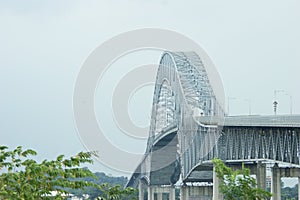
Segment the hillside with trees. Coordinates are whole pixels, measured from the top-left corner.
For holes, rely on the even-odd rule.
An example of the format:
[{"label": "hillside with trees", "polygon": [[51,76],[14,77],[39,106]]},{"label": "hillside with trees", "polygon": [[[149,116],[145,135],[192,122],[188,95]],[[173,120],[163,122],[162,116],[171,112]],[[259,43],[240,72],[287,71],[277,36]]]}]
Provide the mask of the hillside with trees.
[{"label": "hillside with trees", "polygon": [[284,200],[294,200],[298,199],[298,184],[295,185],[295,186],[291,188],[292,187],[283,187],[281,190],[281,199]]},{"label": "hillside with trees", "polygon": [[[84,181],[91,182],[97,185],[103,185],[104,189],[104,190],[108,190],[108,188],[115,188],[113,189],[118,190],[122,189],[127,182],[128,178],[123,176],[117,177],[106,175],[105,173],[101,172],[98,172],[94,173],[95,178],[88,177],[80,179]],[[103,191],[103,190],[100,189],[96,187],[87,187],[87,188],[79,190],[69,190],[67,191],[79,197],[81,197],[87,193],[92,200],[100,195],[101,196],[105,195]],[[132,200],[138,197],[138,191],[133,192],[135,193],[126,196],[124,195],[122,196],[122,200]]]}]

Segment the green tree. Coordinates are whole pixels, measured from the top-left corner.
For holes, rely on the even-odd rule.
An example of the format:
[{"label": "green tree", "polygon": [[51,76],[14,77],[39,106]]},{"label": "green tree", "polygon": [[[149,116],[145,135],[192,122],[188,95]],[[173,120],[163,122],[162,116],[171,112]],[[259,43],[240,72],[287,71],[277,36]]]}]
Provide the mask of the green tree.
[{"label": "green tree", "polygon": [[130,188],[123,190],[119,187],[113,186],[106,184],[99,185],[92,182],[85,181],[81,178],[88,177],[97,178],[91,171],[86,168],[79,168],[81,164],[94,162],[91,158],[93,152],[80,152],[75,156],[68,158],[64,158],[64,155],[60,155],[54,160],[45,160],[40,163],[30,158],[38,154],[33,150],[23,150],[21,146],[20,146],[13,150],[8,150],[8,147],[0,145],[0,172],[2,172],[0,175],[0,199],[28,200],[43,199],[51,199],[50,195],[52,191],[57,191],[56,199],[65,199],[64,194],[67,194],[68,189],[84,189],[87,187],[96,187],[103,191],[104,196],[102,199],[112,200],[113,199],[120,199],[121,195],[130,194],[134,192],[134,190]]},{"label": "green tree", "polygon": [[133,200],[137,199],[136,194],[135,195],[136,190],[130,187],[123,189],[122,190],[120,185],[111,186],[108,184],[103,184],[104,188],[102,189],[103,193],[102,195],[102,199],[113,200],[118,200],[122,199],[123,200],[128,199]]},{"label": "green tree", "polygon": [[219,159],[214,158],[213,163],[215,167],[215,171],[217,175],[221,182],[220,185],[220,191],[224,194],[224,198],[227,200],[258,200],[267,199],[271,197],[271,193],[260,188],[255,187],[257,186],[255,178],[251,177],[250,174],[250,170],[246,168],[242,164],[242,170],[237,170],[233,171],[230,167],[228,167]]}]

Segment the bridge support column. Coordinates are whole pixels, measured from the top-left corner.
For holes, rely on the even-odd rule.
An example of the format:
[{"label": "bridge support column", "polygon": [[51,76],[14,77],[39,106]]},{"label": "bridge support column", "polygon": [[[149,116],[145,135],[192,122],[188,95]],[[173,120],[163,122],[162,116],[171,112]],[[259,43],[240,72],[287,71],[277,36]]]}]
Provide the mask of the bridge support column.
[{"label": "bridge support column", "polygon": [[266,190],[266,164],[264,164],[260,162],[257,163],[256,175],[257,187],[262,189],[265,190]]},{"label": "bridge support column", "polygon": [[162,194],[163,193],[159,192],[157,194],[157,200],[162,200]]},{"label": "bridge support column", "polygon": [[171,186],[170,188],[169,195],[169,200],[175,200],[175,188]]},{"label": "bridge support column", "polygon": [[148,200],[154,200],[154,192],[152,187],[150,186],[148,186]]},{"label": "bridge support column", "polygon": [[300,200],[300,177],[298,177],[298,200]]},{"label": "bridge support column", "polygon": [[222,200],[223,198],[222,194],[220,192],[219,187],[220,183],[220,179],[218,178],[216,173],[215,170],[215,166],[213,169],[213,200]]},{"label": "bridge support column", "polygon": [[185,185],[183,185],[180,189],[180,200],[188,200],[188,187]]},{"label": "bridge support column", "polygon": [[143,184],[141,180],[139,182],[139,188],[138,186],[139,190],[139,200],[144,200],[144,195]]},{"label": "bridge support column", "polygon": [[271,199],[274,200],[281,200],[281,183],[280,168],[279,168],[277,163],[275,163],[275,164],[272,168],[272,172],[271,187],[271,191],[272,195],[273,195]]}]

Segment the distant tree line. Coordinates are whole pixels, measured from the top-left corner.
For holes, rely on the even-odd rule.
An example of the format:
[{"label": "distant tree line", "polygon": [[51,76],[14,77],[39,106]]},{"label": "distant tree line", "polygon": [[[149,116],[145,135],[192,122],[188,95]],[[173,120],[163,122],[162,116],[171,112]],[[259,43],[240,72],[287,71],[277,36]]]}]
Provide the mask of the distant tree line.
[{"label": "distant tree line", "polygon": [[295,186],[291,188],[292,187],[283,187],[281,190],[281,199],[284,200],[297,200],[298,198],[298,184],[295,185]]},{"label": "distant tree line", "polygon": [[[88,182],[90,182],[97,185],[102,185],[104,188],[102,190],[96,187],[87,187],[84,189],[77,190],[71,189],[68,190],[68,192],[73,194],[79,197],[83,197],[84,194],[88,194],[90,198],[90,199],[94,199],[100,195],[101,196],[105,195],[103,191],[107,191],[108,188],[111,188],[111,191],[113,187],[115,190],[119,190],[123,188],[127,182],[128,178],[123,176],[117,177],[106,175],[105,173],[101,172],[96,172],[94,174],[96,178],[87,177],[79,179]],[[138,191],[136,190],[131,194],[121,195],[121,199],[124,200],[130,200],[137,199],[138,195]]]}]

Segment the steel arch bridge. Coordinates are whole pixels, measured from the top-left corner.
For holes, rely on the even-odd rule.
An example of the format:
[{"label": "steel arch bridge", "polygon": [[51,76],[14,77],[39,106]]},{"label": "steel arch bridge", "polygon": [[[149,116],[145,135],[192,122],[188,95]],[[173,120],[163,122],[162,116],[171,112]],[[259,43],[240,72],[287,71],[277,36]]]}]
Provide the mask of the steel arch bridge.
[{"label": "steel arch bridge", "polygon": [[[167,185],[171,187],[179,180],[184,183],[189,182],[214,182],[211,160],[215,157],[220,158],[228,163],[251,162],[256,163],[274,162],[287,163],[294,166],[299,165],[300,149],[299,145],[300,135],[300,116],[260,116],[226,117],[222,106],[222,102],[214,92],[206,68],[200,57],[194,52],[164,52],[161,59],[157,74],[152,107],[152,111],[149,136],[145,155],[128,182],[127,186],[139,187],[140,193],[140,200],[144,198],[142,185],[147,186],[148,190],[148,200],[154,199],[154,193],[158,193],[157,199],[161,199]],[[182,193],[181,199],[200,199],[196,194],[190,195]],[[174,191],[169,190],[169,199],[175,199]],[[222,197],[214,195],[214,200]],[[264,187],[264,180],[260,186]],[[159,188],[153,186],[164,186]]]}]

